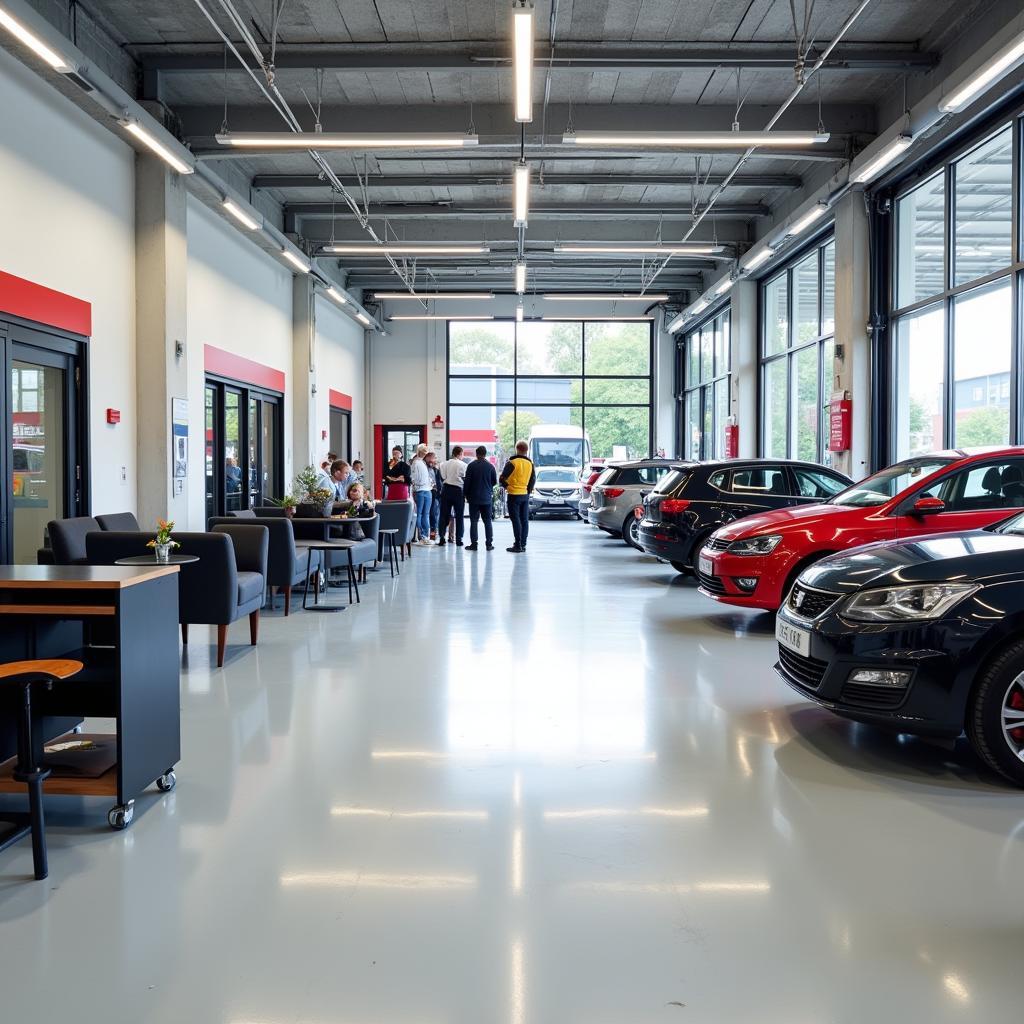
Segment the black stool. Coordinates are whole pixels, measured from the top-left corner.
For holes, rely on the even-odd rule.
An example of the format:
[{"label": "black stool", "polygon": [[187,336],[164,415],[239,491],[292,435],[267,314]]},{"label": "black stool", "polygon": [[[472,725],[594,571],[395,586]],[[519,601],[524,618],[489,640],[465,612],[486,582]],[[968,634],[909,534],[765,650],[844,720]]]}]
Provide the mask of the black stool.
[{"label": "black stool", "polygon": [[15,828],[0,840],[1,851],[31,833],[32,839],[34,873],[37,880],[46,879],[48,871],[44,815],[42,798],[44,781],[50,774],[50,770],[36,763],[36,732],[31,697],[33,684],[49,690],[55,681],[66,679],[78,673],[84,667],[80,661],[57,659],[14,662],[0,665],[0,692],[20,690],[17,699],[17,760],[12,775],[14,780],[26,784],[29,802],[29,813],[0,814],[0,820],[10,823]]},{"label": "black stool", "polygon": [[398,532],[397,528],[379,529],[382,547],[386,546],[392,579],[395,575],[400,573],[396,548],[396,540]]}]

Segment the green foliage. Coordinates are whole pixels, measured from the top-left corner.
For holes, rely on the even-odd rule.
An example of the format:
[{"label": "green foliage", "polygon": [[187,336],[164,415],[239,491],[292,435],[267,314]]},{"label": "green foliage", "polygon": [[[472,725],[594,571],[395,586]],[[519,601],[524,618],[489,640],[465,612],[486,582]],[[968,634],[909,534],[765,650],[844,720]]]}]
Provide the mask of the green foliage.
[{"label": "green foliage", "polygon": [[510,409],[503,414],[497,422],[496,429],[499,444],[506,453],[512,455],[516,440],[528,438],[531,428],[544,422],[540,416],[525,410],[520,410],[517,418],[514,411]]},{"label": "green foliage", "polygon": [[1006,409],[998,406],[988,406],[969,411],[957,419],[956,428],[956,445],[966,447],[979,447],[1008,444],[1008,414]]}]

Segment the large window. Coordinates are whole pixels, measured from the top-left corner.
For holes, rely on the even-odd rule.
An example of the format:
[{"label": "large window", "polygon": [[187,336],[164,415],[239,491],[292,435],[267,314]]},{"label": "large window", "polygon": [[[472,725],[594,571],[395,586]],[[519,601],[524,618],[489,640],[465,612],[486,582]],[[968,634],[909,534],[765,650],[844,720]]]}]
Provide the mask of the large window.
[{"label": "large window", "polygon": [[944,448],[1006,444],[1021,437],[1014,394],[1013,372],[1019,314],[1014,310],[1014,276],[1021,273],[1019,240],[1014,238],[1015,212],[1020,208],[1021,184],[1015,179],[1014,153],[1019,147],[1019,121],[990,133],[896,196],[892,312],[890,317],[893,360],[892,393],[894,432],[891,456],[898,458]]},{"label": "large window", "polygon": [[683,457],[695,459],[722,458],[725,453],[725,427],[730,411],[730,314],[727,310],[687,335],[683,344]]},{"label": "large window", "polygon": [[469,449],[484,444],[496,462],[509,455],[517,439],[543,434],[542,426],[552,426],[550,443],[565,446],[576,433],[578,450],[588,438],[592,458],[637,458],[649,455],[651,444],[651,385],[652,335],[650,321],[588,321],[481,322],[451,320],[448,326],[448,360],[449,442]]},{"label": "large window", "polygon": [[831,465],[832,457],[828,449],[828,405],[832,389],[834,360],[835,246],[833,239],[816,246],[762,285],[761,453],[766,457],[797,459]]}]

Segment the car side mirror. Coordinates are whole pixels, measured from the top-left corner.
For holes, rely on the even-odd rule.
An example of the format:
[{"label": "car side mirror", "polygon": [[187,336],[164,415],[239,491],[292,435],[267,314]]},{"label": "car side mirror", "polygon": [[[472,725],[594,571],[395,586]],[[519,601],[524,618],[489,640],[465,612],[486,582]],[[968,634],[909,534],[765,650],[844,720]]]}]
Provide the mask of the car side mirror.
[{"label": "car side mirror", "polygon": [[923,516],[943,512],[946,508],[944,501],[935,497],[927,496],[918,499],[914,504],[912,509],[912,513],[917,516]]}]

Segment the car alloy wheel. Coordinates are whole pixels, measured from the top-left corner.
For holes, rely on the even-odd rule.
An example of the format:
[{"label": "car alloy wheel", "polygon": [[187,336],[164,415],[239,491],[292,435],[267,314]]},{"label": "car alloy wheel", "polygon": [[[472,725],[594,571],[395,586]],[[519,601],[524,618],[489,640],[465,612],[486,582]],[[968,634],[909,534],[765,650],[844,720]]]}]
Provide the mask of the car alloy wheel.
[{"label": "car alloy wheel", "polygon": [[1003,649],[983,668],[974,686],[965,711],[965,730],[974,751],[987,766],[1019,786],[1024,787],[1024,641],[1018,641]]},{"label": "car alloy wheel", "polygon": [[1012,680],[1003,697],[1001,718],[1003,735],[1008,746],[1016,758],[1024,762],[1024,673],[1020,673]]}]

